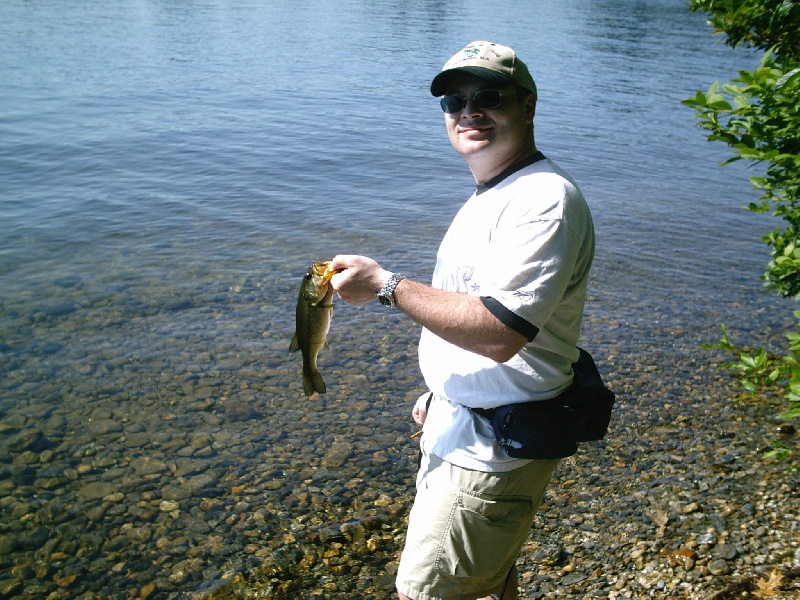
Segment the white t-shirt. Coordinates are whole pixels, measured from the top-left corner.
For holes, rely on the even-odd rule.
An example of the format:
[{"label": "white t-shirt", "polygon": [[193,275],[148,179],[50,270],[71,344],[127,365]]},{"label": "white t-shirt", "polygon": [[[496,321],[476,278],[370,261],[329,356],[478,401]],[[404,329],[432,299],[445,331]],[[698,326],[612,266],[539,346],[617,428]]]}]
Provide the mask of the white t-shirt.
[{"label": "white t-shirt", "polygon": [[468,410],[552,398],[568,387],[572,380],[572,363],[578,359],[577,347],[589,273],[594,253],[594,233],[590,210],[575,183],[551,161],[544,158],[489,183],[491,187],[481,186],[456,215],[439,249],[432,287],[480,296],[489,310],[502,321],[532,340],[505,364],[456,347],[423,328],[419,349],[420,366],[428,388],[435,394],[424,428],[423,442],[430,451],[457,466],[485,471],[503,471],[519,467],[527,461],[508,457],[497,444],[488,422]]}]

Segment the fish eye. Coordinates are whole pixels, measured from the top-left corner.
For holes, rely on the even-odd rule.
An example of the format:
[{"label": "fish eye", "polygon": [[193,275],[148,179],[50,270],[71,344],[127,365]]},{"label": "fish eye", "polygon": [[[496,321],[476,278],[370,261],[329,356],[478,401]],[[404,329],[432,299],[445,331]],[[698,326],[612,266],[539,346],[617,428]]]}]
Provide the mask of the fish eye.
[{"label": "fish eye", "polygon": [[312,278],[312,274],[309,270],[305,275],[305,279],[308,280]]}]

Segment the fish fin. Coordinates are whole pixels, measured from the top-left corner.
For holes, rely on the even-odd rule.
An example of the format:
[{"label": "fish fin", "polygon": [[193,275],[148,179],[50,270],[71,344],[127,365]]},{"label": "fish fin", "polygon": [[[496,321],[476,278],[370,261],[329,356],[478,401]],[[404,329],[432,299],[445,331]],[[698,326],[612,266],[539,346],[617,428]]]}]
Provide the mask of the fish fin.
[{"label": "fish fin", "polygon": [[319,371],[307,372],[303,371],[303,385],[305,396],[311,396],[314,391],[320,394],[326,393],[326,385]]},{"label": "fish fin", "polygon": [[295,333],[291,341],[290,347],[289,350],[290,353],[295,352],[300,349],[298,338],[296,333]]}]

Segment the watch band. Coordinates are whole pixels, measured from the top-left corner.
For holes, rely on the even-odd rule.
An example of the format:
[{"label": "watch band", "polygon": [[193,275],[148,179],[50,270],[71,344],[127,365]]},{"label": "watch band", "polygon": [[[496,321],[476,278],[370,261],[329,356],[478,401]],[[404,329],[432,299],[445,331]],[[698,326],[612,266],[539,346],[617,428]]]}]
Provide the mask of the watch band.
[{"label": "watch band", "polygon": [[394,295],[395,288],[405,277],[396,273],[392,273],[383,288],[378,291],[376,295],[381,304],[390,307],[395,307],[396,305]]}]

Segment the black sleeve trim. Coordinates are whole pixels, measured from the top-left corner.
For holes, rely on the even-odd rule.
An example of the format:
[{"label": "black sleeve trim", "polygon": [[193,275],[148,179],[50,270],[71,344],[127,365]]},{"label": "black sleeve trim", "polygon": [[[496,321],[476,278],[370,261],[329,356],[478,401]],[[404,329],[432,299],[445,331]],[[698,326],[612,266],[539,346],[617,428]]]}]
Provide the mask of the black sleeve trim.
[{"label": "black sleeve trim", "polygon": [[515,331],[526,337],[529,342],[533,340],[539,332],[539,328],[529,322],[511,311],[494,298],[481,296],[480,298],[485,307],[496,317],[503,323]]}]

